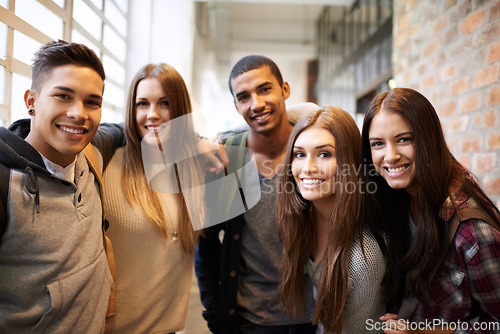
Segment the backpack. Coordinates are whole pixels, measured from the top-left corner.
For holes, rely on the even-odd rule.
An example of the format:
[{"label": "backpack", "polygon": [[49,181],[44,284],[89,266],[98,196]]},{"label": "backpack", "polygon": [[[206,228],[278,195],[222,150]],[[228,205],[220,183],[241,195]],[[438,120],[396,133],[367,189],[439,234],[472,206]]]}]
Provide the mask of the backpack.
[{"label": "backpack", "polygon": [[[109,226],[109,222],[105,218],[104,207],[104,203],[102,203],[103,185],[103,178],[101,169],[96,155],[94,146],[90,143],[84,148],[83,152],[88,162],[90,170],[92,171],[99,185],[101,201],[102,213],[102,224],[103,246],[106,253],[109,267],[114,282],[116,282],[116,266],[111,242],[109,238],[105,235],[105,232]],[[116,314],[116,288],[117,287],[113,286],[110,297],[106,316],[108,317],[112,316]]]},{"label": "backpack", "polygon": [[[450,227],[447,241],[450,245],[453,240],[456,232],[461,222],[471,219],[479,219],[485,222],[494,228],[500,231],[500,225],[493,219],[483,211],[479,208],[473,207],[469,207],[467,208],[461,209],[456,212],[450,221]],[[404,299],[398,313],[398,319],[410,319],[411,316],[418,302],[417,298],[412,296]],[[438,263],[442,263],[447,253],[445,252]],[[433,277],[439,267],[437,265],[432,275]]]}]

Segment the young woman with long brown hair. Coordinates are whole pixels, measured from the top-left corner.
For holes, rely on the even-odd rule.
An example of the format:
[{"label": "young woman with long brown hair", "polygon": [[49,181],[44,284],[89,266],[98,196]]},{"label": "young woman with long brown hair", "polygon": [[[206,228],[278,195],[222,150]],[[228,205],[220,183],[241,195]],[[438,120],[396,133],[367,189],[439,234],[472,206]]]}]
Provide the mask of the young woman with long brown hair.
[{"label": "young woman with long brown hair", "polygon": [[[420,92],[407,88],[397,88],[376,96],[367,108],[362,131],[362,158],[372,182],[377,183],[377,192],[367,198],[363,216],[367,219],[376,217],[388,237],[390,253],[386,280],[392,284],[394,295],[400,286],[404,288],[406,299],[398,315],[389,314],[381,318],[387,321],[386,333],[408,333],[419,324],[432,322],[436,325],[426,332],[449,333],[462,329],[469,333],[497,333],[500,329],[498,325],[500,320],[500,233],[498,229],[500,221],[500,212],[475,181],[471,173],[455,159],[446,144],[439,118],[431,103]],[[398,316],[410,322],[396,320]]]},{"label": "young woman with long brown hair", "polygon": [[[203,191],[195,186],[201,184],[204,173],[196,159],[194,150],[196,139],[192,120],[188,117],[191,112],[191,104],[187,88],[182,78],[174,68],[164,63],[146,65],[136,74],[130,86],[127,106],[125,128],[126,145],[118,149],[104,173],[104,196],[105,214],[111,225],[107,233],[113,243],[117,272],[117,313],[114,320],[107,324],[108,333],[168,333],[183,330],[185,323],[190,291],[195,246],[198,234],[193,228],[192,221],[203,221],[204,210]],[[168,131],[169,141],[162,141],[162,151],[167,155],[178,154],[176,159],[185,161],[178,165],[176,181],[190,188],[191,200],[197,203],[197,210],[189,211],[186,195],[181,192],[163,191],[167,178],[161,178],[163,183],[154,185],[148,173],[149,164],[155,163],[154,159],[147,160],[143,149],[145,138],[155,138],[162,128],[168,126],[170,121],[179,122]],[[158,162],[162,161],[161,157],[157,157]]]},{"label": "young woman with long brown hair", "polygon": [[317,290],[316,303],[313,314],[313,322],[321,324],[328,333],[366,333],[369,318],[373,321],[386,312],[381,283],[385,269],[385,261],[378,243],[384,244],[383,237],[377,231],[373,232],[358,219],[362,193],[369,190],[359,177],[359,158],[360,138],[359,129],[351,116],[345,111],[336,107],[326,107],[304,117],[296,124],[289,140],[281,176],[277,209],[279,232],[284,247],[282,272],[283,278],[282,290],[285,309],[297,315],[302,314],[307,299],[305,286],[304,267],[309,274]]}]

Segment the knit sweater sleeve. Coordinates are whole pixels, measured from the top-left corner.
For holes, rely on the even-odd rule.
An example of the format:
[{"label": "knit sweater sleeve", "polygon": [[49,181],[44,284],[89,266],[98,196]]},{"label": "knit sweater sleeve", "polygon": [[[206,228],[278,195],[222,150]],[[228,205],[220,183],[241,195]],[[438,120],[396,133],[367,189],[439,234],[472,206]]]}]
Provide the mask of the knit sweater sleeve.
[{"label": "knit sweater sleeve", "polygon": [[[374,237],[368,231],[364,231],[363,242],[363,249],[359,240],[355,240],[351,249],[351,253],[349,265],[348,295],[344,315],[342,333],[368,333],[367,326],[371,323],[377,321],[379,317],[385,313],[386,309],[386,305],[383,298],[382,287],[381,283],[385,272],[385,260],[379,247]],[[377,333],[370,330],[369,333]]]}]

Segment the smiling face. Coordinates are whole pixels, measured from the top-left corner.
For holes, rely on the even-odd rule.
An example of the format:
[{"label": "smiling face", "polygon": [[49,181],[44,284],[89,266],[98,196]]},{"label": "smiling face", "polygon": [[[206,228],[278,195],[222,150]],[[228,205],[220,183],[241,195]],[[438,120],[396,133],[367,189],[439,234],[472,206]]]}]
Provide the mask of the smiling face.
[{"label": "smiling face", "polygon": [[293,156],[291,170],[299,191],[303,198],[313,202],[313,203],[326,200],[335,194],[335,178],[337,170],[337,163],[335,145],[335,139],[330,131],[320,127],[313,126],[306,129],[298,136],[293,148]]},{"label": "smiling face", "polygon": [[137,129],[142,139],[148,133],[153,133],[161,125],[171,120],[171,109],[165,92],[159,81],[154,78],[145,78],[139,82],[135,99],[136,117]]},{"label": "smiling face", "polygon": [[405,189],[412,197],[416,196],[418,187],[416,178],[415,151],[413,132],[407,121],[398,113],[386,111],[383,109],[372,118],[369,130],[369,136],[372,158],[375,169],[387,182],[390,187],[396,189]]},{"label": "smiling face", "polygon": [[277,80],[267,65],[261,67],[244,73],[232,79],[231,84],[234,95],[236,109],[243,117],[252,130],[262,134],[268,133],[280,127],[283,122],[287,122],[285,103],[290,94],[290,90],[286,81],[281,87]]},{"label": "smiling face", "polygon": [[90,68],[72,65],[66,65],[53,68],[46,76],[45,80],[37,90],[28,90],[25,95],[25,103],[28,108],[34,107],[36,115],[32,118],[30,132],[26,139],[33,147],[49,160],[63,167],[73,162],[77,154],[82,151],[92,139],[97,131],[101,116],[102,97],[104,86],[103,80],[97,72]]}]

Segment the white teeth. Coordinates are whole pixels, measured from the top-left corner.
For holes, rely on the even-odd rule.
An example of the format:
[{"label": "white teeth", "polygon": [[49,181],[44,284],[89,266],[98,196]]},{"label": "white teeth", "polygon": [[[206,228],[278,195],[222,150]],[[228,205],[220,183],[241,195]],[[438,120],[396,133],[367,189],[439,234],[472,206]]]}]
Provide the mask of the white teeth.
[{"label": "white teeth", "polygon": [[323,182],[323,180],[321,179],[304,179],[301,181],[305,184],[319,184]]},{"label": "white teeth", "polygon": [[64,131],[69,133],[76,134],[83,134],[84,132],[84,130],[80,129],[76,129],[70,128],[63,126],[59,127]]},{"label": "white teeth", "polygon": [[402,167],[394,168],[388,168],[388,171],[391,173],[396,173],[404,170],[405,169],[407,168],[404,166],[400,166]]},{"label": "white teeth", "polygon": [[265,113],[267,114],[263,114],[261,115],[255,116],[255,119],[260,120],[267,118],[269,115],[269,113]]}]

